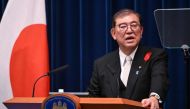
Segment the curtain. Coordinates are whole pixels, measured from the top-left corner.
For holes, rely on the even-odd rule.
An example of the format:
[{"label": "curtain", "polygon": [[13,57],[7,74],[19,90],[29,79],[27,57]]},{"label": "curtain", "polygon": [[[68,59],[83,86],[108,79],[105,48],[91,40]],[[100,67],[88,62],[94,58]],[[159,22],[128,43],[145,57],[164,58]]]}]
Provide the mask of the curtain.
[{"label": "curtain", "polygon": [[[51,91],[58,91],[58,89],[63,89],[67,92],[75,92],[79,91],[81,92],[86,91],[87,86],[89,85],[89,81],[92,74],[92,69],[94,60],[117,48],[117,44],[113,40],[111,37],[110,32],[112,16],[116,11],[123,8],[127,8],[134,9],[142,15],[143,21],[144,30],[143,37],[141,43],[147,46],[157,47],[162,48],[161,42],[158,33],[154,16],[154,10],[157,9],[180,8],[190,8],[190,0],[46,0],[47,26],[48,24],[48,34],[50,61],[50,66],[52,70],[67,64],[70,66],[68,68],[56,73],[51,73]],[[189,85],[188,74],[187,70],[188,66],[184,63],[184,55],[182,49],[166,49],[168,54],[169,78],[169,89],[167,99],[164,105],[165,109],[188,109],[189,98],[190,98],[188,90]],[[1,8],[0,12],[3,12],[3,8],[5,7],[5,0],[1,0]]]}]

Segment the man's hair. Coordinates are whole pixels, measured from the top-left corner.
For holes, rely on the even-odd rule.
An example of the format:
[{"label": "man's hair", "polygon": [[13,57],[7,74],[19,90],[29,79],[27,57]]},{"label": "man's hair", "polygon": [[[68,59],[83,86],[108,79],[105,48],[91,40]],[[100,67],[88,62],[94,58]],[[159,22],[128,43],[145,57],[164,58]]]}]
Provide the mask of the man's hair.
[{"label": "man's hair", "polygon": [[129,9],[122,9],[120,10],[113,15],[112,22],[112,27],[115,27],[116,23],[116,19],[120,17],[123,17],[130,14],[135,14],[139,19],[140,25],[142,25],[142,19],[140,14],[133,10]]}]

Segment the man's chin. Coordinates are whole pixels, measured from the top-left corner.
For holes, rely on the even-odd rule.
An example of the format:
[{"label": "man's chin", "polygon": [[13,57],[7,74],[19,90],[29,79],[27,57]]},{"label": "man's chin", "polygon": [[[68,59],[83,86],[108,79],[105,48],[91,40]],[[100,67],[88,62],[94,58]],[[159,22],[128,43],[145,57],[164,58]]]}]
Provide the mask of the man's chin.
[{"label": "man's chin", "polygon": [[138,45],[135,43],[125,43],[125,47],[136,47]]}]

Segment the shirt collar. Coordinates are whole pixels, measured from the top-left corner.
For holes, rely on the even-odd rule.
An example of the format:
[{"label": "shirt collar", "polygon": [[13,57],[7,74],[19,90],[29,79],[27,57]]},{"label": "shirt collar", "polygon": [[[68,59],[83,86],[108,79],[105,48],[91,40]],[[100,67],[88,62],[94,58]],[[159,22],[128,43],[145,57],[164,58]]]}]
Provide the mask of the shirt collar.
[{"label": "shirt collar", "polygon": [[133,60],[138,47],[138,45],[133,52],[129,55],[126,55],[119,47],[119,51],[120,61],[120,65],[123,65],[124,62],[126,57],[129,56],[133,59],[131,60]]}]

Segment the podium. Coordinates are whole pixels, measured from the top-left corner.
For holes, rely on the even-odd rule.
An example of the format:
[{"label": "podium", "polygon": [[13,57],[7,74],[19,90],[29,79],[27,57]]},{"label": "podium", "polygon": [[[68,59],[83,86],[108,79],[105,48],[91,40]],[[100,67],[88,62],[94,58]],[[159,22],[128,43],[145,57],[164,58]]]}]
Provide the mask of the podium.
[{"label": "podium", "polygon": [[[145,109],[145,108],[141,106],[141,103],[136,101],[120,98],[84,98],[80,97],[78,103],[79,101],[80,109]],[[10,99],[2,103],[9,109],[41,109],[41,108],[43,101],[47,99],[48,98],[42,97],[17,97]],[[73,95],[73,96],[77,97],[74,95]]]}]

